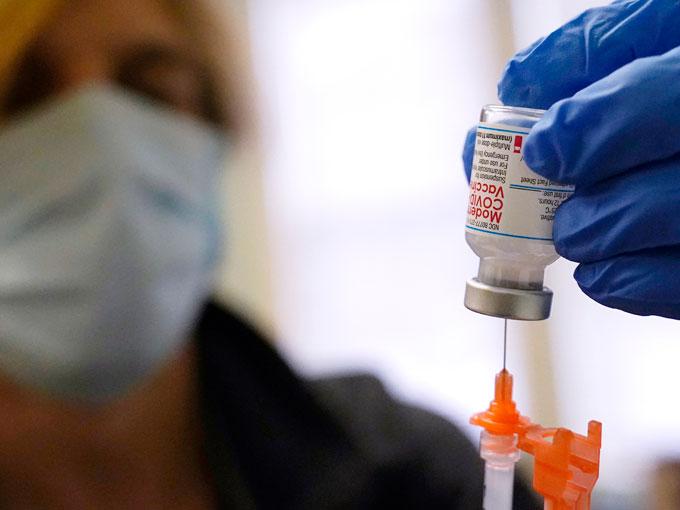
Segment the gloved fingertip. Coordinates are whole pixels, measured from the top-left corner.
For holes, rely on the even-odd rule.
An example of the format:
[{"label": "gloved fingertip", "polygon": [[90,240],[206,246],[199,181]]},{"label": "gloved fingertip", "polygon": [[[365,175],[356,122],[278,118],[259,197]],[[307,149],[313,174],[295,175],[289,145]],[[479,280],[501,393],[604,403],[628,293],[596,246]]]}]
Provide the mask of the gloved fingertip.
[{"label": "gloved fingertip", "polygon": [[603,295],[593,291],[590,287],[582,283],[577,280],[577,283],[581,291],[589,298],[599,304],[611,308],[616,308],[613,304],[608,301],[606,294]]},{"label": "gloved fingertip", "polygon": [[560,174],[560,166],[558,158],[555,157],[555,151],[550,134],[542,125],[536,124],[527,138],[523,152],[523,157],[524,161],[530,169],[540,175],[549,179],[561,182],[558,178]]},{"label": "gloved fingertip", "polygon": [[575,270],[573,276],[579,286],[584,292],[589,293],[593,291],[594,284],[597,279],[597,275],[596,264],[590,263],[585,264],[579,264]]},{"label": "gloved fingertip", "polygon": [[[556,252],[562,257],[568,260],[574,261],[571,255],[570,250],[570,246],[566,239],[567,236],[564,234],[562,229],[556,220],[553,225],[553,241],[555,248]],[[557,221],[557,215],[556,218]]]},{"label": "gloved fingertip", "polygon": [[465,174],[468,182],[470,181],[471,177],[472,166],[474,155],[474,150],[476,138],[476,127],[469,130],[466,136],[462,156]]},{"label": "gloved fingertip", "polygon": [[537,173],[542,174],[542,171],[545,166],[543,157],[541,151],[540,143],[537,143],[537,136],[530,136],[527,138],[523,153],[524,161],[530,169]]},{"label": "gloved fingertip", "polygon": [[509,106],[520,106],[529,107],[530,89],[530,84],[520,77],[519,65],[516,59],[512,58],[507,64],[497,85],[497,95],[502,104]]},{"label": "gloved fingertip", "polygon": [[589,251],[590,243],[584,240],[581,234],[581,215],[577,208],[573,208],[569,200],[567,200],[556,211],[553,224],[553,240],[556,251],[562,257],[568,260],[576,262],[584,262],[587,258],[587,254]]},{"label": "gloved fingertip", "polygon": [[612,265],[611,261],[601,261],[597,262],[580,264],[574,272],[574,278],[582,292],[591,299],[604,306],[639,315],[648,315],[641,310],[639,302],[629,297],[622,297],[617,279],[618,276],[616,271],[612,273],[611,269]]},{"label": "gloved fingertip", "polygon": [[542,62],[540,47],[545,38],[540,38],[524,49],[518,52],[507,62],[497,86],[497,94],[503,105],[533,108],[547,108],[543,92],[542,85],[535,77],[537,73],[534,65],[528,64],[528,62]]},{"label": "gloved fingertip", "polygon": [[602,287],[602,269],[601,264],[596,263],[589,263],[579,264],[574,272],[573,276],[581,291],[591,299],[605,306],[612,307],[614,306],[608,299],[612,294]]},{"label": "gloved fingertip", "polygon": [[530,169],[544,177],[563,184],[569,184],[564,167],[564,158],[565,146],[563,132],[559,123],[555,121],[555,113],[550,109],[532,128],[526,140],[523,153],[524,161]]},{"label": "gloved fingertip", "polygon": [[[631,314],[641,316],[646,316],[655,315],[675,319],[680,318],[680,313],[676,304],[672,303],[671,304],[647,303],[644,299],[636,298],[633,296],[619,296],[615,288],[604,289],[599,286],[588,285],[587,281],[579,281],[577,278],[577,283],[582,292],[588,297],[599,304],[608,308],[614,309]],[[575,273],[575,277],[584,278],[587,280],[587,270],[579,271],[580,265]]]}]

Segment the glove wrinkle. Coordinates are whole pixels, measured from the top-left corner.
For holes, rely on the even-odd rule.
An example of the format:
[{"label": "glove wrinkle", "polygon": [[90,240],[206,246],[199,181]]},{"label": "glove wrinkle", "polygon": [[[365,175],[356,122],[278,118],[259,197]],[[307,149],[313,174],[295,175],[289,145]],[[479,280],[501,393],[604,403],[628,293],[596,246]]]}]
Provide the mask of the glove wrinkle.
[{"label": "glove wrinkle", "polygon": [[512,58],[506,67],[498,86],[499,97],[504,104],[547,109],[560,99],[571,97],[579,90],[603,78],[617,69],[638,58],[659,55],[680,45],[680,3],[676,0],[636,0],[628,2],[618,2],[604,6],[590,9]]},{"label": "glove wrinkle", "polygon": [[680,163],[680,156],[665,161],[641,167],[619,176],[585,188],[581,187],[556,212],[553,234],[557,251],[566,258],[578,262],[592,262],[622,254],[639,252],[646,249],[680,246],[680,224],[672,219],[680,215]]},{"label": "glove wrinkle", "polygon": [[591,298],[603,305],[641,316],[656,315],[680,320],[680,248],[674,247],[661,250],[645,250],[638,253],[620,256],[590,264],[583,264],[577,267],[574,276],[582,291]]},{"label": "glove wrinkle", "polygon": [[680,153],[680,103],[677,99],[680,73],[680,47],[663,55],[636,60],[569,98],[557,102],[534,127],[526,141],[525,160],[534,171],[558,182],[580,185],[592,184],[652,161],[659,161]]}]

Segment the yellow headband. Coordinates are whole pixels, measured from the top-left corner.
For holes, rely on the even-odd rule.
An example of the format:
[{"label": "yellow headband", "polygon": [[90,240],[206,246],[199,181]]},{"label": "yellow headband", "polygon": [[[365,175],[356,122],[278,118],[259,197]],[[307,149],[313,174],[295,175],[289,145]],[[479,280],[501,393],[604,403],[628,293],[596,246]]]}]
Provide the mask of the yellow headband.
[{"label": "yellow headband", "polygon": [[13,67],[25,49],[51,15],[54,9],[63,0],[0,0],[0,42],[0,82],[4,87],[6,79],[12,74]]}]

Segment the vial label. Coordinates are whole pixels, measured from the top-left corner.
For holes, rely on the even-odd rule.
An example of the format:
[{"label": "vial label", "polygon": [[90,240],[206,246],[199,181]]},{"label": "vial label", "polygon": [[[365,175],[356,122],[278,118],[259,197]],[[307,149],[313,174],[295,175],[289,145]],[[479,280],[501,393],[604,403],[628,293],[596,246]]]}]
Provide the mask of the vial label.
[{"label": "vial label", "polygon": [[574,187],[553,182],[535,173],[524,163],[523,156],[524,141],[529,132],[528,128],[498,124],[481,123],[478,127],[472,168],[466,228],[478,233],[552,243],[552,230],[555,211],[574,191]]}]

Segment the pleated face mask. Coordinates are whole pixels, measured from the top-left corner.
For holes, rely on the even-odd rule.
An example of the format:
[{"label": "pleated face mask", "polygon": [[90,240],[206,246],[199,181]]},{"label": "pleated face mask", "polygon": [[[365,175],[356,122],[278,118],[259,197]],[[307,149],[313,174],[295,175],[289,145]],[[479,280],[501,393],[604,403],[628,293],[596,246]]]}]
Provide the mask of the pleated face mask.
[{"label": "pleated face mask", "polygon": [[157,370],[187,342],[200,310],[210,292],[221,243],[217,186],[225,151],[224,139],[209,127],[120,90],[98,87],[85,89],[26,116],[0,132],[0,371],[18,383],[60,398],[99,404],[117,398]]}]

